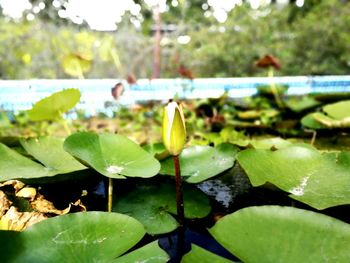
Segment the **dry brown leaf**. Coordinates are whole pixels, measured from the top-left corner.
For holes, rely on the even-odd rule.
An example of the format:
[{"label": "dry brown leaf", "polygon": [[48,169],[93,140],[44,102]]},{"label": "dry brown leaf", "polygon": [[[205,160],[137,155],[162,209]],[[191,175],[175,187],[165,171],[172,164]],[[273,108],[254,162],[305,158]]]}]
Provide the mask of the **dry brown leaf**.
[{"label": "dry brown leaf", "polygon": [[2,230],[6,230],[21,231],[32,225],[41,221],[48,218],[47,216],[41,213],[37,212],[19,212],[16,207],[12,206],[11,206],[7,213],[1,217],[0,222],[0,229]]},{"label": "dry brown leaf", "polygon": [[[25,229],[29,226],[55,215],[61,215],[69,213],[72,209],[75,212],[86,211],[87,209],[82,203],[80,199],[75,202],[70,204],[66,209],[61,210],[57,209],[51,201],[45,199],[45,197],[39,193],[34,187],[26,187],[22,182],[15,180],[11,180],[0,184],[0,188],[10,186],[10,188],[3,191],[0,190],[0,230],[6,230],[21,231]],[[8,195],[19,198],[25,198],[29,200],[31,206],[34,211],[28,212],[19,212],[17,207],[12,206],[12,202],[8,199]]]},{"label": "dry brown leaf", "polygon": [[69,207],[70,208],[74,207],[74,210],[77,211],[82,212],[86,212],[87,210],[85,205],[83,205],[83,204],[80,199],[75,202],[70,204]]},{"label": "dry brown leaf", "polygon": [[25,187],[23,188],[16,193],[16,196],[19,197],[27,198],[31,200],[32,202],[35,199],[37,192],[35,188],[31,187]]},{"label": "dry brown leaf", "polygon": [[25,184],[17,180],[8,180],[10,181],[6,181],[2,183],[0,183],[0,188],[6,186],[12,186],[14,188],[15,192],[19,191],[21,189],[25,186]]},{"label": "dry brown leaf", "polygon": [[0,218],[8,211],[12,203],[7,197],[5,193],[4,192],[0,190]]},{"label": "dry brown leaf", "polygon": [[36,199],[31,202],[31,205],[34,210],[41,213],[45,213],[61,215],[66,214],[70,211],[70,207],[69,205],[66,209],[62,210],[57,209],[51,201],[45,199],[44,196],[39,193],[38,192]]}]

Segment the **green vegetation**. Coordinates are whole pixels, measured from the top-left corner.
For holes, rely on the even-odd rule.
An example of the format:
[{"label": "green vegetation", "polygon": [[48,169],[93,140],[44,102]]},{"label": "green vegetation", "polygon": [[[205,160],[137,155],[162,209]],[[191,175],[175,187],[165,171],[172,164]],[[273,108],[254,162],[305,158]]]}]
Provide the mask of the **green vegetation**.
[{"label": "green vegetation", "polygon": [[[229,12],[226,22],[220,23],[213,18],[205,16],[201,1],[180,1],[177,7],[170,6],[169,11],[162,14],[163,25],[175,25],[175,31],[165,33],[161,42],[162,58],[161,77],[186,77],[190,74],[196,77],[222,77],[265,76],[263,72],[254,65],[258,58],[266,54],[271,54],[279,58],[282,68],[275,74],[284,75],[315,75],[348,74],[350,65],[350,52],[348,46],[350,39],[348,27],[350,23],[350,1],[331,0],[327,1],[307,1],[303,7],[299,8],[291,4],[281,8],[273,4],[254,10],[246,3],[241,6],[237,6]],[[152,19],[151,10],[146,5],[142,5],[142,30],[136,30],[129,20],[133,17],[127,13],[115,32],[99,32],[89,30],[87,26],[78,26],[52,15],[52,9],[47,16],[41,15],[33,21],[11,22],[5,17],[0,18],[1,43],[0,52],[0,76],[4,79],[49,78],[69,78],[73,77],[96,78],[125,78],[130,72],[138,78],[149,78],[152,74],[153,52],[153,38],[151,33]],[[184,45],[178,44],[177,37],[185,34],[191,37],[189,44]],[[185,66],[187,73],[179,70],[181,65]]]},{"label": "green vegetation", "polygon": [[[350,261],[349,244],[350,233],[348,213],[350,202],[349,168],[350,164],[350,139],[348,125],[325,126],[324,119],[342,123],[350,118],[349,100],[339,100],[339,94],[332,94],[327,97],[314,94],[301,97],[287,97],[281,93],[282,108],[278,106],[269,92],[239,101],[233,100],[224,95],[220,98],[184,102],[184,116],[186,121],[187,139],[183,146],[183,134],[178,135],[174,129],[173,137],[179,136],[183,150],[177,155],[180,164],[176,170],[170,153],[161,142],[160,129],[163,107],[159,105],[143,105],[135,111],[120,109],[112,119],[79,119],[66,123],[68,130],[56,123],[64,120],[64,115],[55,113],[70,109],[76,101],[63,98],[72,98],[72,88],[54,94],[37,102],[29,112],[32,118],[9,121],[4,113],[0,138],[0,196],[2,203],[0,214],[0,247],[7,251],[0,254],[1,262],[59,262],[126,262],[142,260],[153,262],[166,262],[170,258],[175,262],[205,259],[209,262],[224,262],[240,260],[244,262],[325,262],[329,260],[344,263]],[[191,243],[192,250],[184,252],[186,237],[184,229],[200,233],[200,237],[226,249],[225,253],[216,251],[209,245],[201,247]],[[183,211],[179,213],[174,174],[183,180]],[[92,132],[86,121],[113,123],[117,128],[111,132],[105,125]],[[177,240],[164,245],[165,239],[171,240],[175,235]],[[143,133],[150,130],[145,139]]]},{"label": "green vegetation", "polygon": [[[5,263],[28,262],[152,262],[250,262],[254,263],[297,262],[331,262],[348,263],[350,259],[350,172],[350,93],[287,96],[288,86],[268,85],[261,86],[255,96],[234,100],[225,94],[215,99],[173,101],[165,108],[158,103],[142,104],[127,108],[119,107],[111,119],[101,115],[86,119],[84,113],[75,109],[82,95],[75,89],[64,89],[36,102],[30,110],[21,112],[0,112],[0,261]],[[273,3],[255,11],[245,3],[229,12],[227,21],[221,24],[202,14],[203,7],[201,1],[180,1],[162,15],[164,23],[170,24],[178,19],[177,30],[164,36],[162,43],[163,60],[162,77],[204,77],[263,76],[267,74],[257,67],[266,67],[266,58],[270,59],[269,75],[344,74],[349,72],[349,35],[350,1],[308,1],[301,10],[290,4],[279,10]],[[62,22],[53,8],[39,14],[34,22],[11,22],[1,17],[0,73],[2,78],[81,78],[124,77],[131,73],[139,77],[150,77],[153,45],[148,31],[152,14],[143,1],[137,1],[141,3],[144,22],[139,32],[127,22],[123,22],[114,34],[90,31],[84,23],[77,28],[70,21]],[[186,34],[192,38],[188,44],[180,45],[176,37]],[[71,120],[66,119],[67,113],[76,113],[78,118]],[[273,74],[271,64],[278,71]]]}]

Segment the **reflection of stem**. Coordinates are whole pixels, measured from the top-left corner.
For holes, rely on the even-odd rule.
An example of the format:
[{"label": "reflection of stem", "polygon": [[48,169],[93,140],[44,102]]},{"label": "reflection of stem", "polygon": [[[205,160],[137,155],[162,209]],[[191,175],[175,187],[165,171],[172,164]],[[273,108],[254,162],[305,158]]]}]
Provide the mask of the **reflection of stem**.
[{"label": "reflection of stem", "polygon": [[275,100],[278,107],[278,108],[282,108],[283,106],[283,104],[278,93],[278,91],[276,87],[275,83],[273,79],[274,76],[273,69],[274,68],[270,67],[269,66],[268,75],[270,78],[270,87],[273,94]]},{"label": "reflection of stem", "polygon": [[180,226],[178,230],[178,234],[177,247],[177,256],[178,262],[180,262],[184,253],[185,235],[185,228],[182,226]]},{"label": "reflection of stem", "polygon": [[112,211],[112,207],[113,193],[113,178],[108,178],[108,212],[111,212]]},{"label": "reflection of stem", "polygon": [[183,227],[184,223],[184,206],[182,188],[182,180],[180,170],[179,156],[173,156],[174,165],[175,171],[176,191],[176,197],[177,209],[178,221],[180,225],[180,227]]}]

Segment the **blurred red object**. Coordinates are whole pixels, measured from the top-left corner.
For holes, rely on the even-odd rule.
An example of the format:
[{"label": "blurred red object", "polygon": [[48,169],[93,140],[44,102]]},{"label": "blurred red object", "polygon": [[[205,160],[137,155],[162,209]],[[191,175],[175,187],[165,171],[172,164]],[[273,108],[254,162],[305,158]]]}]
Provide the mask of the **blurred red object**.
[{"label": "blurred red object", "polygon": [[137,82],[135,76],[132,74],[128,74],[126,79],[128,84],[131,85],[137,84],[135,83]]},{"label": "blurred red object", "polygon": [[124,92],[124,88],[122,83],[120,82],[119,82],[111,89],[111,93],[115,100],[119,100],[119,99],[123,93]]},{"label": "blurred red object", "polygon": [[194,79],[194,77],[192,71],[187,68],[183,65],[181,65],[177,68],[177,72],[183,77],[188,79],[192,79],[190,80]]},{"label": "blurred red object", "polygon": [[271,55],[265,55],[254,64],[258,67],[265,68],[272,66],[277,70],[279,70],[281,67],[280,63],[277,58]]}]

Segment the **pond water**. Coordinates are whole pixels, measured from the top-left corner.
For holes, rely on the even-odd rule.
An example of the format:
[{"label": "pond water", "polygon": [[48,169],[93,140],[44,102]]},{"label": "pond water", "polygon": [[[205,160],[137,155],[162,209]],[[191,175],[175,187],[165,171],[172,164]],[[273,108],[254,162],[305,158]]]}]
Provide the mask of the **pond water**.
[{"label": "pond water", "polygon": [[[81,101],[77,107],[92,115],[98,112],[108,112],[109,107],[117,106],[111,94],[111,89],[116,83],[120,82],[124,83],[125,91],[117,105],[131,105],[139,102],[153,100],[165,101],[172,98],[176,95],[180,98],[194,99],[199,98],[218,97],[227,91],[229,96],[233,98],[239,98],[254,95],[257,91],[256,87],[271,83],[272,79],[265,77],[255,77],[253,78],[207,78],[190,80],[184,79],[153,79],[155,80],[142,79],[138,80],[137,84],[129,85],[124,80],[116,79],[86,79],[82,80],[72,79],[50,80],[46,79],[30,80],[0,80],[0,108],[9,111],[25,110],[30,109],[33,103],[49,95],[54,92],[67,88],[77,88],[81,91],[82,95]],[[287,95],[294,95],[311,93],[342,92],[350,91],[350,76],[296,76],[292,77],[276,77],[272,80],[277,84],[284,84],[289,86]]]}]

